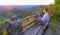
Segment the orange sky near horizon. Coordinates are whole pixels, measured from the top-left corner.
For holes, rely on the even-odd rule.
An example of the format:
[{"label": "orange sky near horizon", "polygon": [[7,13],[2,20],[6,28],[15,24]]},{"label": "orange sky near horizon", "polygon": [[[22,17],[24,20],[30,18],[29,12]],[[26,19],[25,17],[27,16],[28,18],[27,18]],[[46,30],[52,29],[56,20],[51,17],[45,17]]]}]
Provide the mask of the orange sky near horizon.
[{"label": "orange sky near horizon", "polygon": [[9,9],[13,7],[10,5],[5,5],[4,7],[5,9]]}]

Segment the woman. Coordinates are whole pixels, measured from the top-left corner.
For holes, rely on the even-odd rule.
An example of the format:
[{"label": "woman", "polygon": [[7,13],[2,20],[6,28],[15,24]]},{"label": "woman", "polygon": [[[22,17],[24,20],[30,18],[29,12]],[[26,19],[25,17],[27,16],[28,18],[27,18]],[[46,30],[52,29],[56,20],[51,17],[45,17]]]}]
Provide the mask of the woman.
[{"label": "woman", "polygon": [[44,8],[43,11],[44,14],[42,18],[39,18],[40,21],[42,25],[46,25],[49,21],[49,17],[48,10],[47,8]]}]

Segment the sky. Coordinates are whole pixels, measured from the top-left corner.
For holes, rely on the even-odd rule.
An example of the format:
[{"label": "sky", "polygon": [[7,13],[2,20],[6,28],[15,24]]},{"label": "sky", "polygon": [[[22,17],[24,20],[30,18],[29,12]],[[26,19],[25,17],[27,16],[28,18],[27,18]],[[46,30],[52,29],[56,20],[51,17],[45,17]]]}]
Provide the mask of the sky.
[{"label": "sky", "polygon": [[0,0],[0,5],[47,5],[55,3],[54,2],[54,0]]},{"label": "sky", "polygon": [[[18,8],[28,8],[35,7],[37,5],[45,5],[54,4],[54,0],[0,0],[0,9],[5,9]],[[12,6],[14,5],[20,5],[18,6]],[[21,5],[22,5],[22,6],[21,7]]]}]

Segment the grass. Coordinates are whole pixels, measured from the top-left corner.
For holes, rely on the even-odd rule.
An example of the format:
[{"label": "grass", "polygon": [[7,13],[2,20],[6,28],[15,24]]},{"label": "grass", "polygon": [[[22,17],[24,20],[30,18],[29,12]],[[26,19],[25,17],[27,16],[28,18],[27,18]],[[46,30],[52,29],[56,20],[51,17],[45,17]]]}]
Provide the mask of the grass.
[{"label": "grass", "polygon": [[[9,20],[8,18],[0,18],[0,26],[2,26],[6,23],[5,22]],[[2,32],[1,30],[0,35],[2,35],[3,31]],[[4,29],[4,31],[5,31],[5,30]]]},{"label": "grass", "polygon": [[[50,23],[51,28],[52,32],[53,30],[52,35],[58,35],[57,28],[60,32],[60,22],[55,19],[52,19]],[[59,33],[59,35],[60,35],[60,34]]]},{"label": "grass", "polygon": [[10,20],[7,18],[0,18],[0,26],[4,25],[6,21]]}]

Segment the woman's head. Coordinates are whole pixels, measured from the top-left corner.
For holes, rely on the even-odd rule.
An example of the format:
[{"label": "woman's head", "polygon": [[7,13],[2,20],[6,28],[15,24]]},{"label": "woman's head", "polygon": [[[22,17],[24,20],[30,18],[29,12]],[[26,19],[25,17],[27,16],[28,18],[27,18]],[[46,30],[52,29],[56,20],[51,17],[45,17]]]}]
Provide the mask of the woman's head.
[{"label": "woman's head", "polygon": [[47,11],[50,16],[51,14],[50,10],[46,9],[48,8],[44,8],[43,11],[43,13],[47,13]]},{"label": "woman's head", "polygon": [[45,13],[49,11],[47,10],[49,9],[45,8],[43,9],[43,13]]}]

